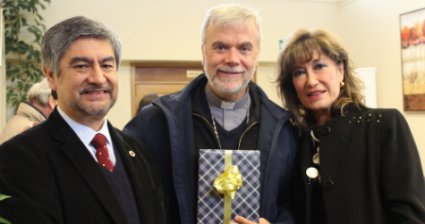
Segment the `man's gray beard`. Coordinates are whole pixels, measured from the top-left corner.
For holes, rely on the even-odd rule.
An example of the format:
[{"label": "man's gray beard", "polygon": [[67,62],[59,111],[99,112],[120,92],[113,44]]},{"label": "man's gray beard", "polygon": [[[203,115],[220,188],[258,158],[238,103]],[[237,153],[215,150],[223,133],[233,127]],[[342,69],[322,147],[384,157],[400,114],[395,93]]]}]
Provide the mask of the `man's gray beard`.
[{"label": "man's gray beard", "polygon": [[115,104],[116,100],[113,100],[109,106],[109,107],[96,108],[91,105],[83,105],[78,103],[74,105],[74,108],[83,113],[90,116],[97,116],[102,117],[106,116],[106,115],[112,107]]},{"label": "man's gray beard", "polygon": [[214,78],[212,81],[211,78],[206,71],[205,74],[209,82],[212,82],[215,91],[218,91],[219,94],[230,95],[236,94],[243,90],[244,89],[246,89],[248,85],[251,80],[243,80],[243,82],[241,86],[235,90],[230,90],[227,88],[225,88],[221,81],[217,78]]}]

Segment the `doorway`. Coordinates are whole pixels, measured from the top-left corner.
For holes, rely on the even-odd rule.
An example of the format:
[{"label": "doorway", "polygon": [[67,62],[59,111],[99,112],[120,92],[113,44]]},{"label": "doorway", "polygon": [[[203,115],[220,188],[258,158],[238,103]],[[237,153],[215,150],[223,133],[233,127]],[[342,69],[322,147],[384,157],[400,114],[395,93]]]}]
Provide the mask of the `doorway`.
[{"label": "doorway", "polygon": [[160,96],[172,93],[179,91],[193,79],[203,72],[201,61],[167,62],[162,61],[160,62],[140,62],[132,64],[132,116],[134,116],[137,112],[138,105],[140,101],[145,95],[152,94],[157,94]]}]

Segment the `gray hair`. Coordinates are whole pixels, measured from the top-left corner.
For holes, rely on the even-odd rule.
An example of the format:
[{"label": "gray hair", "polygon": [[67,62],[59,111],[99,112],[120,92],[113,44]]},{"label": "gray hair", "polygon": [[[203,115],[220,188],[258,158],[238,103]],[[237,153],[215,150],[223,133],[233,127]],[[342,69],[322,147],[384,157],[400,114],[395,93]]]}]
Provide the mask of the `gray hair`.
[{"label": "gray hair", "polygon": [[202,44],[205,44],[206,36],[206,30],[211,24],[215,24],[219,26],[228,26],[232,27],[241,25],[248,22],[253,22],[258,30],[258,45],[260,45],[261,35],[261,29],[260,25],[261,19],[258,12],[240,5],[234,4],[227,4],[223,5],[220,5],[210,9],[207,13],[201,28],[201,36]]},{"label": "gray hair", "polygon": [[59,64],[61,59],[71,44],[78,39],[86,37],[106,40],[110,41],[114,50],[115,58],[118,70],[121,58],[121,43],[117,34],[101,23],[81,16],[76,16],[63,21],[50,28],[44,35],[42,39],[41,48],[42,57],[44,65],[48,67],[54,74],[59,75],[60,71],[60,66]]},{"label": "gray hair", "polygon": [[40,82],[34,83],[30,88],[27,93],[27,98],[29,102],[33,102],[35,101],[39,103],[39,104],[43,106],[47,106],[48,104],[49,97],[51,94],[51,90],[49,86],[49,84],[46,78],[43,78]]}]

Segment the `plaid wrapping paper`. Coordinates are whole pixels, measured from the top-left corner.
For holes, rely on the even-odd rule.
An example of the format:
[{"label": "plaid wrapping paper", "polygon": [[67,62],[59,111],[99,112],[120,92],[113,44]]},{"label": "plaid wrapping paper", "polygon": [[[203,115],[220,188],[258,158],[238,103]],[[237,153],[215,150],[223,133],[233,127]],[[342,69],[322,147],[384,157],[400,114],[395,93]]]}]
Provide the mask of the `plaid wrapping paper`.
[{"label": "plaid wrapping paper", "polygon": [[[224,198],[213,189],[213,183],[215,178],[224,171],[225,157],[225,150],[217,149],[200,149],[198,185],[198,201],[197,224],[218,224],[223,223],[224,209]],[[256,222],[259,218],[260,186],[260,151],[256,150],[232,150],[232,164],[238,166],[243,179],[243,184],[240,190],[236,194],[231,207],[232,208],[231,219],[236,215],[240,215]]]}]

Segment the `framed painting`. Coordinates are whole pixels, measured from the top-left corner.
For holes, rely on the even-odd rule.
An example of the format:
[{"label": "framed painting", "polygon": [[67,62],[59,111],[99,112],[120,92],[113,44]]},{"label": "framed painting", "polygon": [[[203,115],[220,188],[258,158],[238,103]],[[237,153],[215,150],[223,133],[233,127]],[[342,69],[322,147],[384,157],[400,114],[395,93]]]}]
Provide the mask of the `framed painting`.
[{"label": "framed painting", "polygon": [[425,111],[425,8],[424,8],[404,13],[400,15],[400,30],[402,74],[404,110],[409,111]]}]

